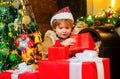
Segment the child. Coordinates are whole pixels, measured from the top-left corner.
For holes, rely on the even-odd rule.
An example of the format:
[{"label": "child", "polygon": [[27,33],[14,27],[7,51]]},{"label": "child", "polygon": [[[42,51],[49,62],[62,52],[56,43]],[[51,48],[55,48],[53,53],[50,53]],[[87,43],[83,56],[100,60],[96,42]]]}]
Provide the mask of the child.
[{"label": "child", "polygon": [[52,30],[48,30],[45,34],[43,43],[42,44],[43,53],[44,51],[47,55],[48,50],[48,47],[53,46],[51,45],[55,44],[56,39],[57,40],[59,40],[62,42],[60,43],[66,46],[73,45],[75,41],[75,39],[71,38],[69,38],[72,32],[74,24],[74,21],[73,16],[69,9],[69,7],[66,7],[60,10],[54,15],[53,16],[51,19],[50,23],[52,28]]},{"label": "child", "polygon": [[[42,43],[42,49],[43,51],[47,56],[48,52],[48,47],[53,46],[51,45],[55,44],[56,39],[57,40],[60,40],[62,45],[67,46],[73,45],[75,43],[75,39],[73,38],[69,38],[73,32],[74,25],[74,21],[73,16],[69,9],[69,7],[66,7],[60,10],[54,15],[53,16],[51,19],[50,23],[52,28],[52,30],[49,30],[45,33],[44,40]],[[98,52],[99,50],[96,44],[95,50]],[[71,53],[70,55],[72,56]]]}]

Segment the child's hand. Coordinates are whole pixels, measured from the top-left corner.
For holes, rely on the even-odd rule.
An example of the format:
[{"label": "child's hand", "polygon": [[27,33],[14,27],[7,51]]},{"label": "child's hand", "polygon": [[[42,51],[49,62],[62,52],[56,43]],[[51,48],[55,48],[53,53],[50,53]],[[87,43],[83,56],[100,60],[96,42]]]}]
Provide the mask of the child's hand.
[{"label": "child's hand", "polygon": [[74,45],[75,41],[75,39],[73,38],[69,38],[60,43],[63,45],[66,46]]}]

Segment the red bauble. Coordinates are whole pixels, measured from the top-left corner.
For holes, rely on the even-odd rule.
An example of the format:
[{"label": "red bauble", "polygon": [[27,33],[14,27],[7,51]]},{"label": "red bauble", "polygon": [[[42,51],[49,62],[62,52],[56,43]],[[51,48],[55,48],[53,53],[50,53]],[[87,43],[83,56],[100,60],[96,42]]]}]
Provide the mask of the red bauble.
[{"label": "red bauble", "polygon": [[27,44],[28,44],[29,49],[30,48],[34,45],[34,41],[30,39]]},{"label": "red bauble", "polygon": [[26,40],[27,36],[25,33],[22,33],[20,37],[22,40]]},{"label": "red bauble", "polygon": [[19,47],[20,43],[20,42],[17,38],[15,41],[15,46],[18,47]]},{"label": "red bauble", "polygon": [[21,51],[22,53],[26,53],[27,51],[27,49],[26,48],[22,48]]}]

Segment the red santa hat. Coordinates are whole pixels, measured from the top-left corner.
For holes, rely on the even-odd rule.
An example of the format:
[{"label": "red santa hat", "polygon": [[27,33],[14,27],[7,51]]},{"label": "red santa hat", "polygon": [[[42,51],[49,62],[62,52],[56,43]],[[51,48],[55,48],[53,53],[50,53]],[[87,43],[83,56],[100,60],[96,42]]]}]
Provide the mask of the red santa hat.
[{"label": "red santa hat", "polygon": [[74,21],[73,15],[72,14],[68,6],[63,8],[53,15],[50,21],[51,27],[52,25],[53,20],[58,19],[70,19]]}]

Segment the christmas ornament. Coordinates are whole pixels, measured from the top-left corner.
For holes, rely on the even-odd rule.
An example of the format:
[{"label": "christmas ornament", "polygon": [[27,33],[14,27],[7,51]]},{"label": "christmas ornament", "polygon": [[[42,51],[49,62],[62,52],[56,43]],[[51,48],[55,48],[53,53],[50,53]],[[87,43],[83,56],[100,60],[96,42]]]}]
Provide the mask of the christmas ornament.
[{"label": "christmas ornament", "polygon": [[0,32],[3,31],[4,27],[5,27],[4,23],[0,23]]},{"label": "christmas ornament", "polygon": [[14,8],[18,9],[20,4],[21,3],[17,0],[14,0],[12,4],[14,7]]},{"label": "christmas ornament", "polygon": [[30,48],[34,45],[34,41],[30,39],[29,40],[27,43],[28,43],[28,47]]},{"label": "christmas ornament", "polygon": [[34,61],[34,48],[31,48],[26,51],[23,51],[27,49],[23,49],[22,52],[22,60],[28,64],[32,64]]},{"label": "christmas ornament", "polygon": [[22,9],[19,9],[18,12],[22,17],[24,14]]},{"label": "christmas ornament", "polygon": [[30,17],[26,15],[24,15],[22,19],[22,23],[26,25],[28,25],[31,21]]},{"label": "christmas ornament", "polygon": [[30,28],[33,28],[37,25],[33,22],[30,22],[29,25]]},{"label": "christmas ornament", "polygon": [[9,31],[8,36],[12,37],[13,35],[11,31],[10,33]]},{"label": "christmas ornament", "polygon": [[113,16],[113,10],[110,6],[106,11],[107,12],[105,12],[107,17],[110,18]]},{"label": "christmas ornament", "polygon": [[20,44],[18,48],[18,49],[22,50],[20,49],[24,48],[28,49],[28,44],[29,38],[26,38],[26,40],[23,40],[20,38],[18,39],[20,43],[18,44]]},{"label": "christmas ornament", "polygon": [[3,56],[7,56],[9,53],[10,49],[7,47],[3,47],[5,48],[0,48],[0,54],[5,55]]},{"label": "christmas ornament", "polygon": [[11,61],[15,61],[16,60],[16,56],[14,52],[12,52],[9,56],[9,60]]},{"label": "christmas ornament", "polygon": [[37,43],[41,43],[42,42],[41,33],[40,32],[36,32],[35,34],[34,32],[35,41],[35,45]]},{"label": "christmas ornament", "polygon": [[18,53],[17,50],[12,50],[9,55],[8,57],[9,61],[9,64],[7,64],[11,66],[11,68],[17,68],[19,63],[23,62],[22,61],[21,57]]},{"label": "christmas ornament", "polygon": [[33,40],[27,37],[27,35],[23,33],[24,34],[21,34],[20,38],[16,39],[15,43],[16,47],[20,50],[24,48],[28,49],[32,47],[34,44]]},{"label": "christmas ornament", "polygon": [[22,33],[20,37],[22,40],[26,40],[27,36],[25,33]]}]

